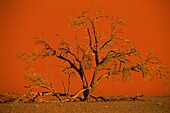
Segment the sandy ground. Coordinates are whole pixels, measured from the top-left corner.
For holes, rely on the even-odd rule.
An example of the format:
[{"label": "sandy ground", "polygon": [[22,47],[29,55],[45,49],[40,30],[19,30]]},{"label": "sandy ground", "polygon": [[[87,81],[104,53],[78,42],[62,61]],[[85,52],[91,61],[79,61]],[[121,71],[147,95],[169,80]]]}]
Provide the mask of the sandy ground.
[{"label": "sandy ground", "polygon": [[18,103],[16,104],[12,103],[4,104],[0,104],[0,113],[170,113],[170,97],[143,97],[142,100],[138,101],[122,101],[102,102],[68,102],[62,103],[62,102],[42,103]]}]

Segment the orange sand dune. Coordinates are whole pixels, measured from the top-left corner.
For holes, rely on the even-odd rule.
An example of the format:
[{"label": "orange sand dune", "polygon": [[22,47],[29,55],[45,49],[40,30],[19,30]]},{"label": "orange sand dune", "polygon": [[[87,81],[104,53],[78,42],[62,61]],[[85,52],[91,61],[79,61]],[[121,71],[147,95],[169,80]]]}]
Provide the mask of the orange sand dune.
[{"label": "orange sand dune", "polygon": [[[68,17],[75,16],[80,13],[89,6],[94,6],[95,9],[103,9],[106,13],[120,16],[124,21],[128,22],[132,26],[127,30],[125,30],[126,39],[127,38],[134,41],[139,49],[143,52],[150,49],[158,52],[161,59],[163,63],[170,67],[170,59],[169,61],[170,53],[169,47],[170,37],[170,7],[169,9],[170,2],[167,0],[69,0],[64,0],[60,1],[56,0],[2,0],[0,3],[0,35],[1,33],[0,49],[1,53],[0,58],[0,93],[5,93],[9,91],[16,91],[23,92],[25,87],[22,87],[28,83],[24,79],[23,72],[25,64],[20,60],[16,59],[16,54],[21,51],[31,51],[34,45],[33,42],[34,42],[33,37],[39,36],[43,36],[47,38],[47,40],[54,40],[56,33],[66,34],[69,29],[68,22]],[[170,84],[169,82],[168,87],[164,87],[159,80],[151,82],[147,80],[142,80],[137,74],[133,79],[132,83],[127,84],[119,81],[112,83],[103,81],[97,88],[95,93],[105,95],[134,95],[140,93],[147,95],[170,95]],[[50,71],[53,74],[54,84],[58,91],[63,89],[60,82],[57,86],[58,81],[56,76],[56,68],[53,64],[51,67],[51,60],[48,65],[43,64],[38,68],[39,72],[46,73]],[[80,82],[78,78],[76,81],[71,84],[73,88],[72,89],[73,92],[78,88],[76,84]]]}]

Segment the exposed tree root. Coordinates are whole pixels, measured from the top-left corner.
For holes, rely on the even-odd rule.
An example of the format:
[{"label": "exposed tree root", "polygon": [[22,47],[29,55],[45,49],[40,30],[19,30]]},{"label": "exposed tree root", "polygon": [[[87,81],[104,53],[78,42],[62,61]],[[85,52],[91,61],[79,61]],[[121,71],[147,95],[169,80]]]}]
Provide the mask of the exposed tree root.
[{"label": "exposed tree root", "polygon": [[118,96],[108,97],[101,96],[95,97],[97,96],[90,95],[91,98],[98,102],[101,101],[107,102],[108,101],[134,101],[141,100],[140,96],[141,97],[145,96],[142,94],[138,94],[135,96],[120,96],[116,97]]},{"label": "exposed tree root", "polygon": [[[40,103],[43,102],[50,102],[52,101],[48,101],[40,98],[47,95],[56,96],[54,95],[50,92],[28,92],[24,94],[19,94],[12,92],[5,95],[0,95],[0,103],[17,103],[21,102],[25,103],[36,102]],[[109,97],[99,96],[95,96],[91,95],[88,97],[91,99],[87,101],[94,101],[99,102],[103,101],[103,102],[120,101],[138,101],[142,100],[143,94],[138,94],[135,96],[115,96]],[[83,99],[84,98],[77,96],[81,93],[86,89],[82,89],[80,90],[75,94],[69,95],[64,93],[60,93],[58,94],[62,99],[62,101],[60,101],[57,97],[55,101],[56,102],[68,102],[79,101],[83,101]]]}]

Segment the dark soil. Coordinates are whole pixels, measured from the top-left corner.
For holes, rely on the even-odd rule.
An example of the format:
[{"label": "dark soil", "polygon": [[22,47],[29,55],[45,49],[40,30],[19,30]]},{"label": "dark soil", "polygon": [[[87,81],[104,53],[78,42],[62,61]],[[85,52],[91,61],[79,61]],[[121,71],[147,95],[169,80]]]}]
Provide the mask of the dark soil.
[{"label": "dark soil", "polygon": [[123,100],[107,102],[63,102],[54,102],[36,103],[37,102],[31,103],[6,103],[0,104],[0,113],[170,113],[170,97],[142,97],[142,99],[140,100],[133,101]]}]

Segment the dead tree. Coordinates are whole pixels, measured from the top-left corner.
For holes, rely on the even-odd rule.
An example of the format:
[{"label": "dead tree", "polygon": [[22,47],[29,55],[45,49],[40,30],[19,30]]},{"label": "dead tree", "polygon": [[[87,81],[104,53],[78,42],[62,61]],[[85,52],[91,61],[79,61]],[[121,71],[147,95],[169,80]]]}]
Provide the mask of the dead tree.
[{"label": "dead tree", "polygon": [[[35,45],[42,46],[39,49],[30,53],[21,52],[19,56],[25,57],[28,62],[34,62],[39,59],[46,57],[55,57],[60,60],[64,62],[63,65],[63,72],[68,75],[72,74],[77,75],[81,78],[82,84],[82,88],[76,95],[72,97],[74,99],[79,93],[83,92],[84,97],[83,100],[87,100],[90,95],[92,95],[96,87],[103,79],[121,76],[123,80],[130,80],[132,75],[131,71],[140,72],[143,78],[147,78],[154,79],[155,77],[159,77],[164,81],[167,81],[169,72],[167,67],[163,66],[160,61],[156,54],[150,51],[149,51],[147,55],[143,56],[141,54],[136,48],[133,42],[123,37],[121,30],[121,26],[125,25],[119,18],[115,17],[110,17],[106,15],[101,11],[95,14],[91,14],[89,9],[78,16],[70,19],[71,21],[71,25],[76,31],[75,36],[67,40],[64,38],[60,38],[60,34],[58,39],[60,43],[57,48],[52,47],[49,42],[44,39],[40,38],[36,39]],[[107,33],[99,32],[98,27],[97,27],[102,21],[106,21],[108,25]],[[79,35],[78,32],[79,30],[83,31],[82,35]],[[91,77],[91,80],[88,84],[87,77]],[[86,75],[87,70],[92,74]],[[53,89],[49,90],[56,93]]]}]

